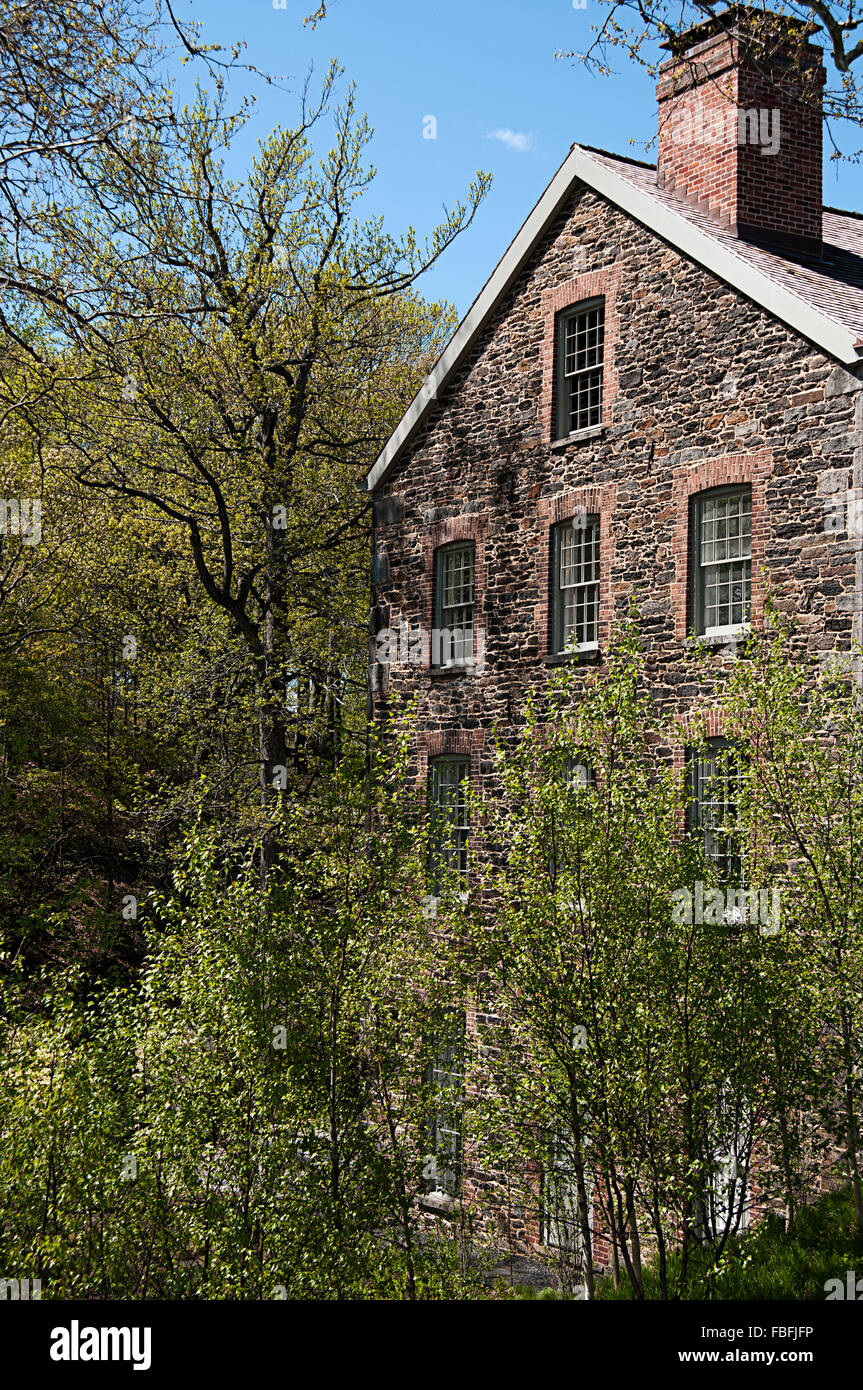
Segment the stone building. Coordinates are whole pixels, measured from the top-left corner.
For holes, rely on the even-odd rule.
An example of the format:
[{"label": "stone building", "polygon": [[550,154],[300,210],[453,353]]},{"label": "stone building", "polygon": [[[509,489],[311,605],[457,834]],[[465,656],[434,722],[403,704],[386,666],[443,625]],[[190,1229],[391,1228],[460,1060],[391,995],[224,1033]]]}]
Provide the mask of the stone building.
[{"label": "stone building", "polygon": [[[803,39],[797,89],[777,85],[781,51],[770,68],[720,21],[701,24],[684,36],[660,72],[657,166],[575,144],[471,307],[366,478],[374,499],[371,700],[378,721],[392,720],[407,695],[420,693],[415,775],[458,822],[458,782],[489,777],[490,728],[516,724],[526,697],[558,663],[601,664],[612,626],[638,588],[650,676],[665,703],[685,714],[685,653],[695,634],[715,646],[718,671],[741,631],[762,623],[767,586],[800,622],[801,642],[827,661],[861,640],[863,400],[863,217],[822,206],[821,51]],[[465,853],[470,826],[457,827]]]}]

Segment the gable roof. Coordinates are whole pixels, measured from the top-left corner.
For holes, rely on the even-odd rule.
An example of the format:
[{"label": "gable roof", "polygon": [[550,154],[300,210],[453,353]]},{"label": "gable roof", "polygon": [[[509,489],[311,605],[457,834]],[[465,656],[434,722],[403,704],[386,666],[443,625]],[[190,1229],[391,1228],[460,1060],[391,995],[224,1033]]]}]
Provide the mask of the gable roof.
[{"label": "gable roof", "polygon": [[819,263],[806,263],[739,239],[707,212],[657,185],[655,167],[575,144],[478,295],[384,447],[365,481],[369,491],[382,481],[480,331],[493,308],[524,265],[559,209],[579,184],[585,185],[848,367],[863,361],[863,217],[825,207],[823,214],[824,259]]}]

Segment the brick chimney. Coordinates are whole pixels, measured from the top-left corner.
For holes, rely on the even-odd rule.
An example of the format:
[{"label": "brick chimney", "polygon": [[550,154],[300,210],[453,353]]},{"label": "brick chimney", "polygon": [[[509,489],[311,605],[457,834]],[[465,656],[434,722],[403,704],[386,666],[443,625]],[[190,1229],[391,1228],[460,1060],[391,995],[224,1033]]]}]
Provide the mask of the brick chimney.
[{"label": "brick chimney", "polygon": [[748,10],[733,6],[665,44],[673,56],[662,64],[657,89],[659,116],[657,179],[661,186],[678,192],[709,212],[741,238],[808,255],[820,255],[822,231],[822,91],[824,80],[821,50],[807,42],[811,27],[802,22],[760,14],[756,20]]}]

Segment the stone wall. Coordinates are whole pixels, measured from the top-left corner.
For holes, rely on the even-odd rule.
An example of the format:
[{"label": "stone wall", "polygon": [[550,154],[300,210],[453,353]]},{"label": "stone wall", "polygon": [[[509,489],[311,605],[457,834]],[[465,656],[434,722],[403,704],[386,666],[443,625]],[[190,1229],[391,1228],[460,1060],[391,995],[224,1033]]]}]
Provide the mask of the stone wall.
[{"label": "stone wall", "polygon": [[[457,537],[477,539],[477,622],[484,631],[484,661],[475,673],[431,670],[427,660],[372,667],[372,703],[380,722],[397,721],[406,701],[419,690],[415,772],[422,787],[429,757],[446,750],[470,755],[472,781],[491,778],[494,724],[515,736],[529,689],[542,690],[557,659],[549,657],[550,526],[577,505],[601,516],[602,567],[600,658],[614,622],[625,616],[633,591],[639,598],[649,680],[665,709],[684,715],[704,689],[686,668],[687,499],[692,492],[725,481],[748,479],[753,487],[753,621],[761,622],[766,592],[799,622],[798,642],[809,654],[851,647],[858,540],[824,526],[825,503],[853,485],[859,382],[812,345],[586,189],[573,196],[432,408],[422,428],[375,496],[372,653],[377,630],[430,625],[433,548]],[[553,374],[550,369],[555,311],[599,286],[615,300],[607,319],[606,382],[610,389],[603,425],[571,441],[553,441]],[[725,657],[711,656],[713,679],[722,681]],[[528,1245],[536,1236],[523,1222],[517,1234]]]}]

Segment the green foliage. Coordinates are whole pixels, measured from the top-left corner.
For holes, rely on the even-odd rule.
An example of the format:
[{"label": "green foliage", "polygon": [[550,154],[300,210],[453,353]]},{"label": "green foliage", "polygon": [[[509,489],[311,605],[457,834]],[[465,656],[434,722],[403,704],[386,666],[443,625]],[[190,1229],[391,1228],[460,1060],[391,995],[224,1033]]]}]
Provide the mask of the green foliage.
[{"label": "green foliage", "polygon": [[[230,112],[227,93],[237,54],[216,60],[198,44],[195,28],[148,19],[145,5],[72,3],[53,49],[48,7],[4,29],[0,143],[8,156],[3,177],[0,402],[4,425],[0,496],[39,500],[42,538],[0,537],[0,1027],[0,1251],[6,1268],[32,1267],[51,1297],[436,1297],[476,1285],[471,1217],[454,1214],[445,1241],[419,1221],[428,1099],[421,1079],[434,1020],[463,1003],[422,915],[425,846],[395,769],[381,759],[374,787],[364,775],[370,500],[355,486],[425,376],[452,326],[452,309],[423,301],[414,282],[471,219],[488,183],[483,175],[425,243],[358,215],[373,174],[365,162],[370,133],[350,87],[335,110],[336,66],[325,75],[316,104],[304,90],[293,125],[264,139],[238,182],[223,167],[252,101]],[[160,66],[171,34],[213,86],[180,108]],[[15,132],[21,90],[45,141],[33,140],[23,181]],[[113,23],[127,48],[107,64],[99,40]],[[315,151],[313,129],[331,118],[332,150]]]},{"label": "green foliage", "polygon": [[149,902],[149,953],[137,984],[92,995],[75,972],[34,983],[21,969],[5,974],[0,1100],[0,1251],[5,1269],[31,1269],[49,1297],[222,1298],[453,1297],[478,1287],[479,1265],[460,1242],[425,1233],[414,1200],[422,1188],[424,1133],[421,1078],[424,1039],[441,1008],[458,1007],[445,954],[432,940],[422,914],[424,846],[396,770],[376,786],[387,820],[370,826],[367,786],[345,771],[322,790],[310,820],[307,806],[284,807],[283,834],[290,851],[284,868],[263,894],[254,867],[225,857],[203,826],[191,836],[173,894]]},{"label": "green foliage", "polygon": [[[659,1249],[666,1297],[687,1284],[689,1254],[707,1245],[716,1264],[741,1219],[750,1155],[769,1133],[772,1111],[771,1037],[776,1034],[790,1051],[794,1040],[784,1022],[788,975],[797,958],[785,937],[733,931],[720,920],[686,920],[672,909],[677,892],[717,882],[698,832],[684,833],[687,789],[681,771],[660,753],[678,742],[679,733],[661,718],[648,690],[634,617],[618,635],[604,669],[582,683],[570,672],[558,677],[547,714],[531,707],[517,745],[499,750],[500,795],[481,806],[491,848],[486,881],[495,894],[493,911],[477,913],[471,941],[476,966],[488,976],[488,1011],[500,1016],[475,1070],[477,1144],[516,1185],[518,1201],[538,1219],[551,1200],[540,1192],[536,1173],[566,1172],[570,1256],[557,1255],[566,1286],[592,1281],[592,1224],[611,1234],[626,1278],[640,1290],[642,1245]],[[683,1258],[674,1268],[661,1261],[682,1242]]]},{"label": "green foliage", "polygon": [[[777,1097],[774,1151],[789,1170],[785,1184],[792,1219],[801,1200],[789,1168],[796,1165],[802,1189],[811,1188],[813,1173],[833,1160],[854,1194],[859,1229],[863,1233],[863,1135],[863,880],[859,849],[863,840],[863,713],[859,687],[847,668],[814,666],[791,631],[778,628],[775,617],[773,629],[752,638],[727,685],[723,703],[726,723],[750,769],[742,809],[753,868],[762,878],[782,886],[782,938],[787,944],[790,983],[783,1001],[784,1029],[793,1042],[775,1045],[774,1091]],[[803,1141],[793,1111],[807,1116]]]},{"label": "green foliage", "polygon": [[[731,1240],[718,1272],[707,1260],[697,1258],[686,1297],[691,1300],[710,1298],[726,1300],[825,1300],[827,1282],[838,1277],[844,1285],[847,1270],[859,1270],[863,1261],[863,1240],[855,1227],[854,1201],[849,1188],[825,1195],[802,1210],[791,1233],[777,1216],[769,1215],[755,1227]],[[633,1296],[627,1283],[615,1289],[610,1277],[598,1280],[596,1298],[626,1300]],[[645,1269],[645,1298],[660,1299],[660,1284],[655,1263]],[[673,1255],[672,1264],[679,1264],[679,1255]]]},{"label": "green foliage", "polygon": [[511,1290],[504,1287],[501,1291],[501,1296],[510,1297],[520,1300],[529,1301],[533,1300],[544,1301],[556,1301],[561,1297],[553,1287],[548,1286],[538,1290],[528,1284],[518,1284],[513,1286]]},{"label": "green foliage", "polygon": [[[36,960],[82,960],[101,973],[130,966],[140,953],[141,936],[122,914],[124,898],[165,887],[195,808],[194,787],[206,775],[210,791],[205,816],[240,853],[256,842],[267,869],[274,866],[278,790],[299,794],[363,741],[365,727],[370,501],[355,484],[414,394],[452,327],[452,309],[423,301],[413,281],[469,220],[485,188],[484,178],[422,246],[410,228],[401,238],[357,214],[373,174],[365,164],[370,132],[349,88],[336,111],[337,69],[325,75],[316,106],[305,92],[294,125],[263,140],[239,183],[223,167],[246,115],[226,109],[230,61],[219,62],[214,94],[182,109],[162,83],[151,86],[130,133],[112,105],[160,59],[160,26],[147,27],[137,1],[114,16],[131,45],[112,82],[85,33],[94,7],[77,1],[69,10],[69,91],[98,107],[100,138],[78,146],[54,197],[34,201],[28,226],[39,245],[26,274],[11,274],[2,304],[0,496],[40,499],[43,519],[39,545],[0,536],[0,849],[9,868],[0,887],[0,941]],[[21,44],[42,104],[52,57],[40,5],[38,26],[6,37]],[[332,116],[333,150],[316,151],[312,136]],[[72,100],[46,116],[85,119]]]}]

